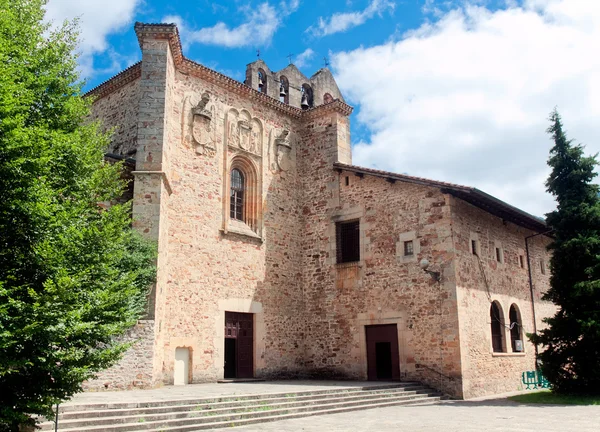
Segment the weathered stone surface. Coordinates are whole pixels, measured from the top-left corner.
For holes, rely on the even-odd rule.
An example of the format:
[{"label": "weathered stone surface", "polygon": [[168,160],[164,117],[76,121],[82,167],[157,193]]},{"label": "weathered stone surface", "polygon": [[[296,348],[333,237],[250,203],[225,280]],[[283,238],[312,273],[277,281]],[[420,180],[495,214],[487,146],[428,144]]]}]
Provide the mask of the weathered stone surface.
[{"label": "weathered stone surface", "polygon": [[[136,148],[136,164],[133,206],[134,226],[159,244],[157,284],[149,300],[148,317],[154,319],[131,331],[143,341],[134,347],[124,360],[88,386],[96,389],[173,384],[176,348],[189,349],[189,382],[214,381],[223,377],[225,312],[254,313],[253,367],[255,377],[307,377],[367,379],[366,325],[391,324],[397,325],[401,379],[420,380],[455,396],[469,397],[517,389],[521,372],[534,367],[534,348],[525,340],[525,353],[511,353],[510,332],[506,329],[507,353],[492,353],[490,322],[490,301],[499,301],[506,323],[512,303],[519,308],[524,333],[534,329],[526,266],[520,267],[519,255],[524,255],[524,238],[533,233],[448,194],[438,183],[421,180],[400,181],[333,165],[351,163],[348,106],[341,101],[325,104],[315,99],[315,109],[300,111],[299,92],[286,105],[273,92],[277,77],[261,60],[248,66],[247,87],[182,57],[174,26],[137,25],[143,58],[137,72],[140,76],[120,87],[97,90],[102,96],[94,103],[94,116],[120,131],[113,140],[113,152]],[[360,220],[360,262],[336,264],[336,222]],[[539,259],[548,260],[544,247],[548,240],[542,236],[531,239],[537,324],[554,309],[539,298],[547,288],[548,275],[539,274]],[[234,167],[243,171],[247,181],[243,221],[230,218],[230,171]],[[342,99],[329,72],[322,70],[311,78],[315,97],[330,93],[337,99]],[[258,66],[268,75],[267,95],[252,89]],[[439,284],[418,266],[423,257],[430,261],[430,270],[441,273]],[[481,264],[469,249],[473,238],[479,241]],[[414,256],[404,256],[405,241],[413,241]],[[286,67],[290,82],[305,79]],[[503,263],[496,262],[496,246],[500,249]]]}]

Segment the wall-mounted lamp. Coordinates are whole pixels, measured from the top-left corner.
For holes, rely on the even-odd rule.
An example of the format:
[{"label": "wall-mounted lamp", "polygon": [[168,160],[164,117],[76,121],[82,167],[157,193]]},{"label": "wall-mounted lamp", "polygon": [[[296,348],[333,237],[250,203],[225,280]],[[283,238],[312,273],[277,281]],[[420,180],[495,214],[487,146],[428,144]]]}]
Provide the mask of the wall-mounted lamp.
[{"label": "wall-mounted lamp", "polygon": [[430,264],[428,260],[426,259],[422,259],[419,264],[422,270],[429,274],[436,282],[440,282],[441,280],[441,274],[442,273],[429,270],[428,269],[428,268]]}]

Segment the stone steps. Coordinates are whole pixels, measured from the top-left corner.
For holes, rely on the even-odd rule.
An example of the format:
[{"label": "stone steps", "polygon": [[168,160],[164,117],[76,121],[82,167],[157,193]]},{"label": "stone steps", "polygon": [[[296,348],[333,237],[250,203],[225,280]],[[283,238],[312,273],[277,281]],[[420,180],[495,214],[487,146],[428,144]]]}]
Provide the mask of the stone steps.
[{"label": "stone steps", "polygon": [[[108,404],[69,405],[61,408],[59,415],[59,431],[68,432],[78,432],[171,431],[190,431],[229,427],[275,420],[349,411],[394,405],[436,403],[440,397],[433,391],[417,383],[403,383],[401,384],[340,389],[247,395],[213,398]],[[40,424],[41,430],[54,430],[54,422],[45,422]]]}]

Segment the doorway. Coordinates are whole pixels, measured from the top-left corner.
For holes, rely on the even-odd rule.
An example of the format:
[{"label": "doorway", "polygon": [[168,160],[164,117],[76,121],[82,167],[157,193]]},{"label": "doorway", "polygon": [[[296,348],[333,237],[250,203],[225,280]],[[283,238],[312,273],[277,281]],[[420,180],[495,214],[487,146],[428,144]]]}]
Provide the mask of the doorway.
[{"label": "doorway", "polygon": [[185,347],[178,347],[175,351],[174,381],[174,385],[185,385],[189,383],[189,374],[190,352],[189,348]]},{"label": "doorway", "polygon": [[379,325],[365,326],[367,351],[367,372],[368,380],[372,381],[381,380],[400,380],[399,365],[398,336],[396,323],[390,325]]},{"label": "doorway", "polygon": [[254,346],[253,341],[253,314],[249,313],[225,312],[225,337],[224,346],[225,350],[224,363],[224,378],[253,378],[253,350]]}]

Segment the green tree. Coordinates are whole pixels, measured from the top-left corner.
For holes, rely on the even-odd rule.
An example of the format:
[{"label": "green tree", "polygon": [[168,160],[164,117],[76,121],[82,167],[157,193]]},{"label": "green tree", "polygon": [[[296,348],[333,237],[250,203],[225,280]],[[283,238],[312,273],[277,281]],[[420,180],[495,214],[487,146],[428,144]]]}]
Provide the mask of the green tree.
[{"label": "green tree", "polygon": [[77,40],[76,25],[67,23],[54,32],[43,22],[45,0],[0,0],[0,430],[16,430],[19,424],[32,422],[30,415],[51,415],[51,406],[81,390],[81,383],[98,371],[115,363],[127,347],[113,339],[131,327],[144,312],[147,292],[155,276],[155,247],[132,230],[129,204],[116,204],[104,209],[99,203],[116,201],[126,185],[120,178],[121,166],[104,163],[103,155],[109,141],[96,124],[85,121],[89,113],[90,101],[82,97],[74,52]]},{"label": "green tree", "polygon": [[557,209],[547,215],[547,224],[553,231],[553,240],[549,248],[552,252],[550,288],[543,298],[558,305],[558,311],[554,316],[545,320],[549,326],[531,339],[546,348],[540,355],[542,371],[553,386],[554,391],[561,393],[600,394],[600,210],[599,187],[591,182],[596,176],[594,170],[598,164],[595,156],[584,156],[584,149],[565,136],[560,116],[556,110],[550,115],[551,125],[548,130],[554,141],[548,163],[552,171],[546,183],[547,190],[556,197]]}]

